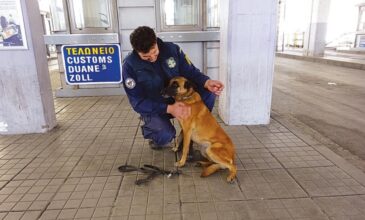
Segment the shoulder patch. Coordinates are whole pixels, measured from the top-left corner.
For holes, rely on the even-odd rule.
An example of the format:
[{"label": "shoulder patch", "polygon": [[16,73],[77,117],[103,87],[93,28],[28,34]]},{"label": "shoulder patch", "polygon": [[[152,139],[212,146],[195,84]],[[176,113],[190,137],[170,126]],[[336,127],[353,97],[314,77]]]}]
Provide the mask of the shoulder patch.
[{"label": "shoulder patch", "polygon": [[131,78],[127,78],[125,81],[125,86],[129,89],[133,89],[136,85],[136,84],[135,80]]},{"label": "shoulder patch", "polygon": [[166,62],[169,68],[174,68],[176,66],[176,62],[174,58],[172,57],[171,57],[167,59]]}]

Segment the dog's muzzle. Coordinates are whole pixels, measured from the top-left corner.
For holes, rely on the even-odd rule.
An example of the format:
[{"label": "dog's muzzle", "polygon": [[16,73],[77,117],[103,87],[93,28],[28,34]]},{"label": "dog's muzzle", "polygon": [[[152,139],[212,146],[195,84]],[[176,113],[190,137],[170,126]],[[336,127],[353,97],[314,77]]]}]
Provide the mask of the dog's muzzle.
[{"label": "dog's muzzle", "polygon": [[166,87],[168,88],[163,89],[161,93],[162,93],[162,96],[166,98],[169,97],[175,97],[177,94],[178,85],[171,84],[173,85]]}]

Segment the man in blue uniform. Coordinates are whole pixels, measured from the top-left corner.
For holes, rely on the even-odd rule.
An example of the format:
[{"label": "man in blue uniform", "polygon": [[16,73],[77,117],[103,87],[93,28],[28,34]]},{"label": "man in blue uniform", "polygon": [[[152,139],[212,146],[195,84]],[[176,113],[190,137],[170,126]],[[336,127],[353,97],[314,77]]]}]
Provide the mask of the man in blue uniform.
[{"label": "man in blue uniform", "polygon": [[123,64],[123,85],[129,100],[134,110],[140,114],[144,123],[142,127],[142,133],[145,139],[150,139],[149,143],[152,149],[160,149],[170,146],[170,143],[177,133],[170,120],[173,117],[184,119],[190,115],[190,107],[162,96],[161,92],[171,78],[178,76],[182,76],[197,84],[197,89],[206,105],[211,112],[213,107],[216,95],[220,94],[224,87],[220,81],[212,80],[193,65],[189,59],[179,47],[178,45],[168,42],[164,42],[160,39],[156,37],[155,32],[149,27],[143,26],[137,28],[131,33],[130,38],[131,44],[133,48],[133,52],[126,57]]}]

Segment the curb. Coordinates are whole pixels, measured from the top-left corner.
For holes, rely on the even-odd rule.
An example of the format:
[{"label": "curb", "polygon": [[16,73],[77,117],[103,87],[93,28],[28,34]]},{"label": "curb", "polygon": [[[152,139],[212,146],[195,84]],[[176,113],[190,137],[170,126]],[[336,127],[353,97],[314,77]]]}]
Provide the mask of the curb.
[{"label": "curb", "polygon": [[276,55],[278,57],[289,58],[293,59],[302,60],[319,63],[332,65],[349,68],[363,70],[365,70],[365,64],[360,63],[356,62],[347,61],[337,60],[330,58],[321,57],[305,56],[292,54],[277,52]]}]

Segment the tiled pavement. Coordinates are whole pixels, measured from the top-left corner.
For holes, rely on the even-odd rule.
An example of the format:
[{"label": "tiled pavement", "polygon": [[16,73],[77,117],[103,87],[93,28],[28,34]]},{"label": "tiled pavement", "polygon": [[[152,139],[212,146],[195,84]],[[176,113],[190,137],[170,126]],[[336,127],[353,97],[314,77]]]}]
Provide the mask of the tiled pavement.
[{"label": "tiled pavement", "polygon": [[365,181],[360,178],[352,176],[332,159],[330,155],[321,153],[319,143],[307,143],[274,119],[268,126],[223,126],[235,143],[237,154],[238,178],[234,184],[225,183],[226,171],[222,171],[206,178],[200,178],[200,168],[188,163],[182,170],[183,174],[175,178],[158,177],[146,185],[136,186],[133,182],[144,175],[135,172],[120,174],[117,167],[126,163],[137,166],[150,164],[169,169],[174,169],[175,156],[170,150],[152,151],[141,136],[139,116],[132,111],[126,98],[122,96],[109,97],[59,98],[55,99],[58,127],[46,134],[0,136],[0,219],[128,219],[132,220],[179,219],[204,219],[208,220],[221,219],[231,220],[235,219],[286,220],[365,219]]}]

